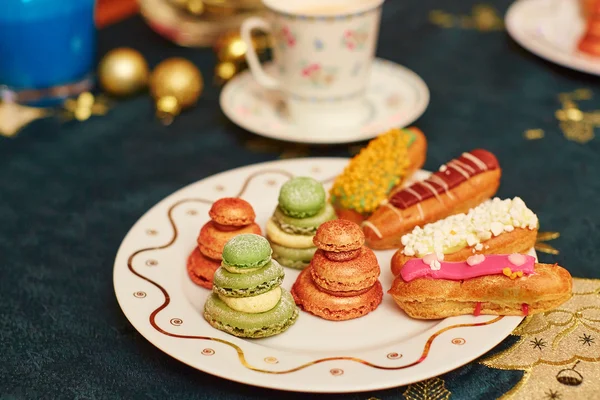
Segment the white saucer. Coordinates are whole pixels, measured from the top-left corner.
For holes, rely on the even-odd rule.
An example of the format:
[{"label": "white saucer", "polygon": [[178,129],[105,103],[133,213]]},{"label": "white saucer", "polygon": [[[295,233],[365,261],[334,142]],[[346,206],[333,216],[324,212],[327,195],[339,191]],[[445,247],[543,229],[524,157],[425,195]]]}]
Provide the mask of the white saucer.
[{"label": "white saucer", "polygon": [[505,22],[508,32],[513,39],[526,49],[537,55],[550,61],[568,68],[597,75],[600,75],[600,58],[587,55],[578,51],[577,45],[585,30],[585,22],[580,13],[579,1],[571,0],[519,0],[512,4],[506,15]]},{"label": "white saucer", "polygon": [[[233,122],[249,131],[262,136],[285,141],[321,144],[330,144],[356,142],[370,139],[393,127],[405,127],[423,114],[429,102],[429,90],[424,81],[414,72],[400,65],[381,59],[375,59],[372,68],[371,76],[367,89],[367,102],[369,109],[369,116],[362,125],[354,130],[349,128],[329,129],[325,132],[298,128],[286,115],[284,102],[280,94],[263,88],[254,79],[249,71],[244,71],[227,83],[221,94],[220,103],[224,112]],[[267,64],[264,68],[271,69],[272,65]]]}]

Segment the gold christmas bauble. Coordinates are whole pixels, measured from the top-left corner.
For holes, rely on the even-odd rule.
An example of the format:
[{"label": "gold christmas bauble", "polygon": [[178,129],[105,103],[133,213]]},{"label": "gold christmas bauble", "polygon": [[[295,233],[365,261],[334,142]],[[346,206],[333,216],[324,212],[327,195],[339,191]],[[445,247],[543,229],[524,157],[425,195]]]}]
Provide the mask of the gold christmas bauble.
[{"label": "gold christmas bauble", "polygon": [[[244,60],[247,51],[247,47],[240,35],[239,31],[232,31],[222,35],[215,41],[214,50],[217,54],[218,58],[221,62],[225,62],[230,61],[235,62],[239,62]],[[262,34],[254,34],[252,37],[253,47],[257,53],[263,53],[270,45],[270,40],[269,36]]]},{"label": "gold christmas bauble", "polygon": [[99,63],[97,74],[100,85],[104,91],[112,95],[119,96],[128,96],[140,91],[146,87],[150,75],[148,66],[143,56],[136,50],[129,48],[117,48],[106,54]]},{"label": "gold christmas bauble", "polygon": [[150,81],[150,90],[153,97],[158,100],[166,96],[172,96],[177,100],[178,106],[182,109],[189,107],[196,103],[203,89],[203,79],[201,73],[194,64],[187,60],[182,58],[170,58],[158,64],[151,74]]},{"label": "gold christmas bauble", "polygon": [[225,82],[229,80],[237,73],[238,69],[237,65],[235,63],[228,61],[224,62],[221,62],[216,65],[215,70],[215,75],[220,83]]},{"label": "gold christmas bauble", "polygon": [[201,93],[203,88],[203,80],[200,72],[192,62],[182,58],[170,58],[158,64],[152,73],[150,79],[150,91],[155,100],[156,104],[157,115],[163,123],[167,125],[171,123],[174,117],[179,114],[182,109],[189,107],[195,104]]}]

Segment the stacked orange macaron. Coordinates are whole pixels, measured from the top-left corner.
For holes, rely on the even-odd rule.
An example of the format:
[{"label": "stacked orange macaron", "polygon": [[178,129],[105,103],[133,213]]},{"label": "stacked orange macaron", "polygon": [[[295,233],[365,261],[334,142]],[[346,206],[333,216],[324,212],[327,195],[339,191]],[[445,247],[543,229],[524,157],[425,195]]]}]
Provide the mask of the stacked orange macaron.
[{"label": "stacked orange macaron", "polygon": [[297,305],[304,310],[327,320],[346,320],[361,317],[376,309],[382,300],[383,293],[381,284],[378,280],[380,270],[377,259],[372,250],[364,246],[365,238],[361,228],[356,224],[347,220],[334,220],[323,223],[318,229],[313,241],[318,248],[308,268],[302,271],[293,286],[291,292]]},{"label": "stacked orange macaron", "polygon": [[213,277],[216,270],[220,267],[223,248],[228,241],[239,234],[251,233],[261,235],[261,227],[254,222],[256,216],[251,204],[240,198],[223,198],[214,202],[209,212],[210,221],[203,225],[197,239],[198,246],[193,251],[188,258],[187,265],[188,274],[193,282],[208,289],[212,288]]}]

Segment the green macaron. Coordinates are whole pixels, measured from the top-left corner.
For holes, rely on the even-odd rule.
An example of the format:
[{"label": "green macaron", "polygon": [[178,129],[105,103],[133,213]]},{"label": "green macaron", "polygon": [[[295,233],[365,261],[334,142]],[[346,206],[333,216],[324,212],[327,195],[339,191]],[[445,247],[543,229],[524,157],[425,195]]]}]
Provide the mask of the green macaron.
[{"label": "green macaron", "polygon": [[243,273],[243,270],[251,270],[260,268],[266,265],[270,260],[272,251],[266,238],[255,234],[242,234],[234,237],[225,244],[222,254],[222,266],[231,272],[238,273]]},{"label": "green macaron", "polygon": [[213,292],[229,297],[247,297],[259,295],[281,285],[285,275],[284,269],[276,260],[271,260],[268,264],[263,267],[247,273],[242,274],[229,272],[226,268],[220,268],[216,270],[213,279]]},{"label": "green macaron", "polygon": [[314,235],[321,224],[330,220],[338,218],[336,216],[335,210],[331,204],[328,203],[314,216],[303,218],[296,218],[288,216],[282,211],[280,207],[277,207],[273,215],[273,219],[282,230],[291,234]]},{"label": "green macaron", "polygon": [[326,193],[321,183],[310,177],[295,177],[286,182],[281,188],[278,201],[279,207],[284,214],[294,218],[305,218],[315,216],[324,207],[326,199]]},{"label": "green macaron", "polygon": [[290,268],[299,269],[303,269],[307,267],[312,259],[317,249],[316,247],[301,249],[296,249],[283,246],[271,242],[271,246],[273,250],[272,258],[282,265]]},{"label": "green macaron", "polygon": [[282,295],[280,300],[274,308],[266,312],[254,314],[236,311],[230,308],[214,293],[210,295],[205,304],[204,312],[204,316],[208,323],[215,328],[238,337],[251,338],[260,338],[272,336],[283,332],[293,325],[299,315],[299,311],[291,295],[288,291],[282,289]]}]

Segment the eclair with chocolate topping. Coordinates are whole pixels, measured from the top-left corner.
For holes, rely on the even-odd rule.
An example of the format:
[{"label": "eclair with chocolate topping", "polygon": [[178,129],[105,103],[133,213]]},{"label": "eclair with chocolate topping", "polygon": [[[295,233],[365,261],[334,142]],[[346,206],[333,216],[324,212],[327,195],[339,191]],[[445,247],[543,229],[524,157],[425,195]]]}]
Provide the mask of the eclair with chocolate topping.
[{"label": "eclair with chocolate topping", "polygon": [[422,226],[448,216],[465,212],[493,196],[499,187],[501,171],[498,161],[494,155],[488,151],[481,149],[477,149],[470,152],[464,153],[459,157],[441,166],[439,170],[425,180],[392,192],[387,201],[383,204],[362,224],[368,246],[374,249],[385,249],[398,248],[401,244],[401,236],[418,226]]}]

